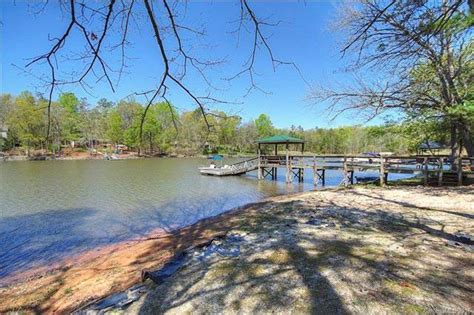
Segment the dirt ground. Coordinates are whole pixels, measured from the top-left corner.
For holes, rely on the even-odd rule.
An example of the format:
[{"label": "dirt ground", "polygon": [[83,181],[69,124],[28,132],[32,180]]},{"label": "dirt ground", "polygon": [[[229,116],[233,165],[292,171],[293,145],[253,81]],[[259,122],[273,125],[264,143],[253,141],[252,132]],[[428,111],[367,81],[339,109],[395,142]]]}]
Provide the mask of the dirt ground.
[{"label": "dirt ground", "polygon": [[[96,159],[100,160],[104,159],[104,153],[91,153],[87,151],[75,151],[70,149],[66,149],[61,154],[61,156],[54,157],[55,160],[83,160]],[[30,153],[30,157],[27,156],[25,152],[21,152],[20,150],[11,150],[6,152],[6,156],[7,160],[24,160],[33,159],[41,157],[47,157],[49,160],[53,157],[42,150],[32,150]],[[140,158],[136,152],[126,152],[119,154],[113,154],[122,159],[133,159]]]},{"label": "dirt ground", "polygon": [[33,276],[0,289],[0,312],[23,310],[31,312],[62,313],[69,312],[88,302],[125,289],[140,281],[140,270],[157,268],[170,259],[175,253],[224,233],[240,235],[243,240],[238,257],[222,257],[216,254],[206,260],[192,259],[170,278],[160,285],[146,281],[147,293],[123,311],[128,314],[168,313],[172,314],[195,313],[416,313],[448,313],[473,312],[474,255],[471,245],[456,245],[458,231],[474,236],[474,187],[435,188],[414,187],[380,188],[356,187],[349,189],[319,191],[272,198],[171,233],[158,232],[145,239],[125,242],[86,254],[64,263],[64,267]]},{"label": "dirt ground", "polygon": [[124,311],[128,314],[167,313],[171,314],[204,313],[276,313],[280,314],[303,313],[340,314],[348,313],[369,314],[408,313],[469,313],[474,311],[474,254],[471,246],[457,247],[452,242],[460,231],[474,236],[474,188],[416,188],[378,189],[357,188],[349,190],[314,192],[275,200],[240,217],[240,224],[229,232],[244,237],[240,255],[235,258],[225,258],[218,255],[207,261],[193,259],[171,278],[159,286],[148,282],[149,292]]}]

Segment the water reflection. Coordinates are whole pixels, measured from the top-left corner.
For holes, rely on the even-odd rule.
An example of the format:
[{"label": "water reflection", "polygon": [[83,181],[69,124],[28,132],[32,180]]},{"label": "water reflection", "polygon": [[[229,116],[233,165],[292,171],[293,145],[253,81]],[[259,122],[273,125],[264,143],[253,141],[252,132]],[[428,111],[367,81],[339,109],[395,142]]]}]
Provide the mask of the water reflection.
[{"label": "water reflection", "polygon": [[[190,224],[204,218],[216,215],[232,208],[270,196],[313,189],[312,174],[307,172],[304,183],[285,184],[284,172],[279,172],[277,181],[257,181],[255,172],[239,177],[215,177],[201,176],[196,168],[208,162],[200,159],[150,159],[149,160],[9,162],[0,163],[0,279],[35,266],[49,264],[66,256],[102,245],[144,235],[157,228],[171,229]],[[340,172],[327,172],[327,186],[340,184],[341,176]]]}]

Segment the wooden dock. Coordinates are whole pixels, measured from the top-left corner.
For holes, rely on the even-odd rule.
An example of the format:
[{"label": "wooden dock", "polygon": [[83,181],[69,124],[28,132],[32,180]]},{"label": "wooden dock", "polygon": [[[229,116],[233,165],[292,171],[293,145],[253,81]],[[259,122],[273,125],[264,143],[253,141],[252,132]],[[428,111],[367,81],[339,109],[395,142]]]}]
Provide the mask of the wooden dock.
[{"label": "wooden dock", "polygon": [[205,175],[222,176],[232,176],[241,175],[254,170],[258,169],[258,157],[221,167],[200,167],[199,169],[201,174]]},{"label": "wooden dock", "polygon": [[279,170],[284,171],[286,175],[286,182],[290,183],[296,179],[300,182],[304,181],[305,170],[311,169],[314,185],[320,184],[325,185],[326,179],[326,170],[334,170],[341,171],[343,176],[342,185],[349,185],[355,182],[355,172],[361,172],[370,171],[379,173],[378,182],[382,185],[387,184],[388,173],[415,174],[422,174],[424,185],[462,185],[473,173],[474,157],[464,157],[460,159],[453,165],[448,162],[448,156],[380,156],[352,155],[291,155],[263,155],[223,167],[207,168],[200,168],[201,174],[219,176],[241,175],[251,171],[257,170],[258,179],[270,178],[275,181]]}]

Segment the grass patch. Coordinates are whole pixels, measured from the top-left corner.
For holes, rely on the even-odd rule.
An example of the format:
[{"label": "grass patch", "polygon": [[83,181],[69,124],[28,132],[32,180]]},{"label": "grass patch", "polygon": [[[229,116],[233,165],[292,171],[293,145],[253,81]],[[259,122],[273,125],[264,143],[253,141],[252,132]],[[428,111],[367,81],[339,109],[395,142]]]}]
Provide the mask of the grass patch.
[{"label": "grass patch", "polygon": [[385,288],[392,292],[393,293],[400,296],[404,298],[410,297],[416,294],[418,290],[415,286],[407,282],[403,281],[385,280],[383,284]]},{"label": "grass patch", "polygon": [[252,263],[241,261],[228,261],[217,264],[213,267],[209,273],[210,277],[215,279],[219,278],[232,277],[242,277],[246,278],[257,277],[265,274],[266,270],[264,266],[258,263]]},{"label": "grass patch", "polygon": [[286,264],[291,260],[291,258],[287,250],[281,249],[280,249],[273,251],[267,258],[267,260],[273,264],[279,264],[277,265]]},{"label": "grass patch", "polygon": [[427,314],[429,313],[423,306],[415,304],[404,304],[402,307],[402,313],[407,314]]}]

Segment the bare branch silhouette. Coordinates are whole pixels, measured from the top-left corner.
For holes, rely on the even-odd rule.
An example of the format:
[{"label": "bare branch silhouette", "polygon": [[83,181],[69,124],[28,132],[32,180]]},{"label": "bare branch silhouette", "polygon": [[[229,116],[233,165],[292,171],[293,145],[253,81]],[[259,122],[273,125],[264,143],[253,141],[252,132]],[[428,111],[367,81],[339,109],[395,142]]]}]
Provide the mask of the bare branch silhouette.
[{"label": "bare branch silhouette", "polygon": [[[168,103],[172,112],[172,106],[168,99],[167,94],[170,88],[176,88],[189,97],[198,107],[209,133],[212,127],[207,117],[211,112],[205,102],[216,104],[232,104],[233,102],[219,99],[208,94],[204,96],[198,95],[185,83],[189,70],[197,74],[211,89],[217,89],[208,78],[206,73],[208,69],[223,64],[227,59],[205,60],[193,55],[193,46],[186,43],[183,33],[198,36],[206,36],[204,31],[182,23],[178,18],[179,2],[170,3],[170,0],[155,2],[148,0],[109,0],[105,3],[94,3],[84,0],[64,0],[60,2],[61,9],[68,19],[67,27],[61,35],[50,39],[54,43],[47,52],[32,59],[25,67],[44,62],[48,65],[49,72],[48,117],[47,140],[49,140],[51,119],[50,114],[52,99],[57,87],[76,83],[88,93],[92,90],[92,84],[87,81],[95,78],[94,84],[104,81],[114,93],[127,66],[127,47],[130,43],[128,37],[137,12],[144,9],[146,15],[145,20],[151,27],[159,53],[160,59],[164,69],[154,88],[143,93],[135,92],[134,95],[147,95],[147,101],[140,124],[140,140],[143,136],[143,126],[150,107],[159,98]],[[249,73],[250,85],[246,95],[253,89],[264,91],[256,85],[254,66],[257,58],[257,51],[261,46],[268,54],[274,71],[278,65],[291,65],[302,77],[301,72],[294,63],[277,59],[268,40],[269,36],[264,33],[263,27],[276,27],[280,21],[273,23],[265,19],[260,19],[246,0],[240,0],[240,24],[249,24],[253,35],[253,45],[249,59],[245,64],[243,70],[229,79],[237,78],[245,73]],[[72,40],[73,33],[84,42],[84,52],[74,51],[72,56],[66,54],[64,48],[67,42]],[[83,62],[84,68],[78,71],[71,71],[64,79],[57,74],[64,75],[61,65],[64,60]],[[113,69],[108,65],[106,53],[111,53],[116,50],[120,55],[120,62],[117,69]],[[119,42],[111,43],[113,34],[119,34]],[[44,3],[36,13],[40,14],[47,7],[48,3]],[[172,122],[177,129],[176,120]],[[163,38],[166,33],[166,42]]]}]

